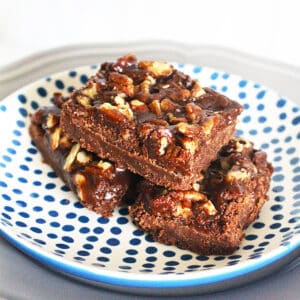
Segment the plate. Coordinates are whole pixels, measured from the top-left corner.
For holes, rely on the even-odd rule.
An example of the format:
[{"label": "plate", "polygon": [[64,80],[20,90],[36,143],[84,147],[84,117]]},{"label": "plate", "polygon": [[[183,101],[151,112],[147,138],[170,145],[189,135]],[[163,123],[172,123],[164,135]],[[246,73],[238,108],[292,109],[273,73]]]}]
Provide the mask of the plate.
[{"label": "plate", "polygon": [[85,83],[88,77],[96,72],[98,65],[81,67],[49,76],[19,90],[0,103],[0,125],[2,129],[0,156],[0,233],[22,251],[51,268],[81,280],[104,287],[126,291],[177,294],[205,291],[226,288],[221,282],[229,282],[226,287],[236,284],[236,280],[264,269],[290,256],[299,250],[300,245],[300,109],[293,102],[281,97],[274,91],[253,82],[245,80],[238,76],[209,68],[190,65],[174,64],[177,68],[200,80],[203,86],[208,86],[239,101],[244,107],[236,133],[253,141],[257,147],[265,150],[275,169],[269,194],[270,199],[263,208],[258,219],[248,228],[239,249],[230,256],[201,256],[175,247],[158,244],[132,224],[126,208],[118,208],[111,219],[104,218],[84,208],[48,165],[44,164],[40,155],[28,135],[29,116],[40,107],[49,104],[52,93],[58,91],[66,94]]}]

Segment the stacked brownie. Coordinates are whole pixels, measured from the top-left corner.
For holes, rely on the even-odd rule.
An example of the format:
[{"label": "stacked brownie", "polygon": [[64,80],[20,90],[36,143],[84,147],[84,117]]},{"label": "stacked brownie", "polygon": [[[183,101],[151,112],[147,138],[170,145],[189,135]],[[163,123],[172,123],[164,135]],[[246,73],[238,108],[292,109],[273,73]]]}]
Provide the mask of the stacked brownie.
[{"label": "stacked brownie", "polygon": [[239,104],[208,88],[202,88],[200,84],[167,63],[152,61],[138,61],[134,55],[127,55],[112,63],[104,63],[96,75],[90,78],[84,87],[73,92],[67,100],[56,94],[55,101],[56,107],[41,110],[33,116],[30,131],[32,137],[45,159],[77,194],[84,205],[105,216],[110,216],[114,207],[122,202],[123,197],[135,202],[128,208],[133,220],[139,227],[152,235],[155,240],[167,244],[171,244],[202,254],[229,254],[237,248],[243,236],[243,231],[257,216],[267,196],[272,168],[266,159],[266,153],[253,149],[253,144],[240,138],[233,137],[238,115],[243,111]]}]

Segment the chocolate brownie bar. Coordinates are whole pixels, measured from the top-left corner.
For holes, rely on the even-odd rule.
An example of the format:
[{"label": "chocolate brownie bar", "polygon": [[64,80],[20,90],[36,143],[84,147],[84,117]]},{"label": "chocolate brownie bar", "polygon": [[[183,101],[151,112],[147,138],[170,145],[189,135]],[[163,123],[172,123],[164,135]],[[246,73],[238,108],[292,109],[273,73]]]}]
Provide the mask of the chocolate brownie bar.
[{"label": "chocolate brownie bar", "polygon": [[262,206],[268,197],[267,193],[273,168],[267,161],[265,152],[253,149],[253,144],[241,138],[235,138],[230,140],[229,144],[222,148],[218,158],[210,166],[201,182],[194,184],[194,189],[187,191],[174,191],[157,186],[150,182],[145,180],[140,183],[138,199],[129,209],[130,214],[136,224],[143,230],[150,233],[156,241],[177,246],[204,255],[214,254],[219,255],[232,253],[239,245],[244,235],[243,231],[257,216]]},{"label": "chocolate brownie bar", "polygon": [[80,148],[79,143],[73,143],[63,134],[59,125],[60,121],[60,109],[54,106],[41,109],[32,116],[32,122],[29,129],[30,134],[35,144],[42,154],[46,162],[51,165],[57,174],[77,195],[83,205],[88,208],[107,217],[111,216],[113,210],[123,199],[133,179],[133,175],[128,171],[105,159],[102,159],[95,155]]},{"label": "chocolate brownie bar", "polygon": [[114,63],[104,63],[96,75],[90,78],[84,87],[73,92],[69,100],[63,105],[61,123],[62,129],[69,138],[78,143],[84,148],[121,164],[133,172],[138,174],[157,184],[174,189],[188,190],[192,187],[192,183],[199,179],[202,173],[216,157],[217,153],[223,145],[227,144],[234,133],[238,115],[242,112],[242,106],[211,89],[201,87],[198,81],[192,79],[167,63],[154,61],[138,61],[134,55],[127,55],[120,58]]}]

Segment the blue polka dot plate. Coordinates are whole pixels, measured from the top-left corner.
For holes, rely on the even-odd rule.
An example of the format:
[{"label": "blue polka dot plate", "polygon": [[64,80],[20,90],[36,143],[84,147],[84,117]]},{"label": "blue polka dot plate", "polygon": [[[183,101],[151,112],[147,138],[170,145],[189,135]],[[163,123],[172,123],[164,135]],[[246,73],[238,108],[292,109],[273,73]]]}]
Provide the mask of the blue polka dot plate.
[{"label": "blue polka dot plate", "polygon": [[53,75],[26,86],[0,102],[1,149],[0,156],[0,233],[19,249],[50,268],[78,279],[103,287],[124,291],[157,294],[183,294],[215,291],[251,281],[267,274],[299,254],[300,241],[300,109],[293,102],[281,97],[275,92],[267,88],[233,75],[208,68],[174,64],[181,70],[200,80],[203,86],[208,86],[237,100],[245,107],[240,119],[237,134],[253,141],[257,147],[265,150],[275,169],[269,194],[270,199],[263,208],[258,219],[246,230],[245,237],[237,251],[229,256],[201,256],[175,247],[158,244],[132,224],[126,208],[118,208],[111,219],[104,218],[84,208],[48,165],[43,163],[41,156],[31,141],[28,134],[29,116],[41,106],[50,104],[49,100],[53,92],[59,91],[65,94],[82,85],[96,70],[97,66],[82,67]]}]

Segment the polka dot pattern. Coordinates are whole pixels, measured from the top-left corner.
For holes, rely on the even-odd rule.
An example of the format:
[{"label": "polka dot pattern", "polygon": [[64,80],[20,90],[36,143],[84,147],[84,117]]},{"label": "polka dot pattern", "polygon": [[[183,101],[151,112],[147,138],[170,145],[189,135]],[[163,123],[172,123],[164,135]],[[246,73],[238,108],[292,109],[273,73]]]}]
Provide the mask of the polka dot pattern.
[{"label": "polka dot pattern", "polygon": [[46,256],[55,257],[59,261],[64,260],[84,272],[100,270],[117,271],[120,277],[131,274],[145,276],[149,273],[162,276],[162,280],[169,280],[168,274],[181,276],[188,273],[193,274],[199,278],[207,276],[211,270],[217,270],[226,277],[226,271],[240,264],[246,268],[256,261],[263,260],[265,255],[272,253],[279,248],[283,251],[300,245],[300,119],[300,110],[295,104],[260,85],[233,75],[208,68],[188,65],[178,65],[179,69],[190,74],[199,80],[203,86],[208,86],[240,102],[244,108],[236,133],[252,140],[257,147],[266,150],[275,170],[269,195],[270,199],[265,205],[258,219],[247,229],[245,237],[237,251],[232,256],[203,256],[170,246],[158,244],[132,224],[126,208],[118,208],[111,219],[104,218],[84,208],[48,165],[41,163],[41,157],[28,135],[29,115],[42,106],[49,104],[52,93],[56,91],[66,94],[85,83],[90,75],[94,74],[96,66],[84,67],[54,75],[22,89],[0,104],[0,126],[7,128],[1,138],[3,146],[0,150],[0,227],[11,239],[16,240]]}]

